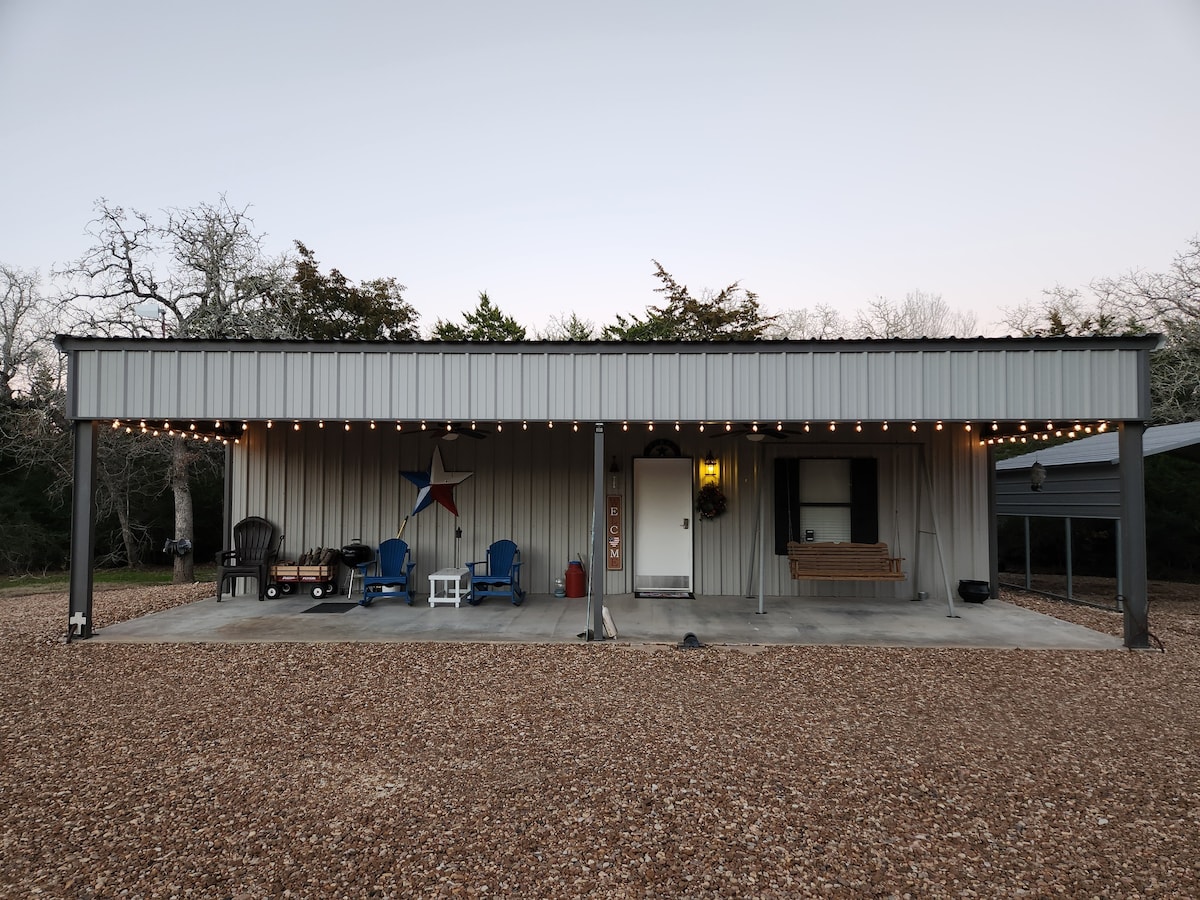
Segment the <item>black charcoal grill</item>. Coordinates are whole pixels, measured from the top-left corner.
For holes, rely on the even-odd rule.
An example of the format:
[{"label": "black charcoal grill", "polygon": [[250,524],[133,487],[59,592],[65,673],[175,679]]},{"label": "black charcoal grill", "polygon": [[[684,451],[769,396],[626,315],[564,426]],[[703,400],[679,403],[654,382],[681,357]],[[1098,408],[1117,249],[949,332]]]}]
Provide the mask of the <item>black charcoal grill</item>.
[{"label": "black charcoal grill", "polygon": [[354,580],[356,572],[362,575],[366,572],[364,567],[375,561],[375,550],[368,545],[361,543],[361,538],[355,538],[350,542],[342,547],[340,553],[342,562],[350,571],[346,593],[350,597],[353,593]]}]

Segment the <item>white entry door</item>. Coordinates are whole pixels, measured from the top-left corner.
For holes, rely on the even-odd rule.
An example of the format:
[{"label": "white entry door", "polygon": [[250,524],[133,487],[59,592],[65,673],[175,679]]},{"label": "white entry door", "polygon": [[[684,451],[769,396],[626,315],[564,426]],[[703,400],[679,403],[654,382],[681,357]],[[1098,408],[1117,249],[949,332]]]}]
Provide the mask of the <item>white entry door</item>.
[{"label": "white entry door", "polygon": [[633,537],[634,591],[669,591],[690,592],[692,588],[693,560],[693,461],[689,458],[634,458],[634,482]]}]

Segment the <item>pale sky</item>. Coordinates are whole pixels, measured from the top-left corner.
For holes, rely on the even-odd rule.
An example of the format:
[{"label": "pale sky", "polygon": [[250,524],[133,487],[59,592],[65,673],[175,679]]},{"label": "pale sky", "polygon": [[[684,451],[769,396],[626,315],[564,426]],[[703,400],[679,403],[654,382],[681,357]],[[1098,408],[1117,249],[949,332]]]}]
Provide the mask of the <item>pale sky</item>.
[{"label": "pale sky", "polygon": [[707,2],[703,0],[459,0],[204,0],[0,0],[0,262],[43,271],[83,253],[96,199],[151,213],[220,199],[247,207],[270,251],[283,252],[297,238],[353,280],[397,277],[426,326],[474,307],[480,290],[530,329],[570,310],[599,324],[659,301],[651,258],[696,292],[738,281],[772,311],[827,303],[850,314],[878,295],[898,301],[914,289],[939,294],[954,308],[977,312],[981,332],[998,333],[999,310],[1033,300],[1057,283],[1076,286],[1135,268],[1164,271],[1200,228],[1200,0],[867,0]]}]

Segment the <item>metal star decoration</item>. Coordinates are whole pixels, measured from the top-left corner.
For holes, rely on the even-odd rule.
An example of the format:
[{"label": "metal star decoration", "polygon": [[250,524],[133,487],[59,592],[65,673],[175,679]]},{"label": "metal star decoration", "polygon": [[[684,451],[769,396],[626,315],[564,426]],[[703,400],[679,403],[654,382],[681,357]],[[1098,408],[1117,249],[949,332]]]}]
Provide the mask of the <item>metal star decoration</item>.
[{"label": "metal star decoration", "polygon": [[458,514],[453,497],[453,487],[471,476],[473,472],[447,472],[444,468],[439,447],[434,448],[429,472],[401,472],[403,476],[418,487],[418,495],[411,515],[415,515],[435,501],[445,507],[457,518]]}]

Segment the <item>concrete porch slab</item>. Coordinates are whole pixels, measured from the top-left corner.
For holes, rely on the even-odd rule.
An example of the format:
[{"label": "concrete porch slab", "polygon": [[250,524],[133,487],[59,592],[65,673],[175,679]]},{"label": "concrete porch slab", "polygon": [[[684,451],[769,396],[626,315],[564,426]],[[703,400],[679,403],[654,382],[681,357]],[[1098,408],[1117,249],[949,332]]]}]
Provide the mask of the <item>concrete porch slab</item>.
[{"label": "concrete porch slab", "polygon": [[[955,603],[956,618],[949,618],[946,601],[766,597],[760,616],[757,597],[703,596],[692,599],[642,599],[626,593],[604,599],[618,630],[617,642],[631,644],[676,644],[689,632],[708,645],[815,645],[1103,650],[1121,648],[1120,639],[995,599],[981,604]],[[218,604],[214,597],[99,629],[93,640],[104,642],[394,642],[413,641],[555,643],[578,642],[587,625],[587,600],[530,595],[520,607],[492,598],[475,607],[430,606],[422,595],[411,608],[399,600],[383,599],[339,613],[305,613],[319,602],[306,595],[258,601],[252,595],[229,598]],[[343,603],[349,598],[334,595],[324,600]]]}]

